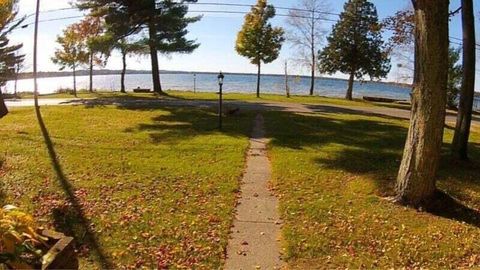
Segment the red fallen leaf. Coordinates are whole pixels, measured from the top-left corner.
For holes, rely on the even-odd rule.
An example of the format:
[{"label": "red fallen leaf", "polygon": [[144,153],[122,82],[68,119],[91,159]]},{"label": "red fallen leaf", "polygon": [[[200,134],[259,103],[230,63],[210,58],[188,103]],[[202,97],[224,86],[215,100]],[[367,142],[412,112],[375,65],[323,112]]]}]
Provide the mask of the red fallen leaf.
[{"label": "red fallen leaf", "polygon": [[351,246],[349,246],[348,249],[349,254],[353,257],[355,256],[355,252],[353,247]]}]

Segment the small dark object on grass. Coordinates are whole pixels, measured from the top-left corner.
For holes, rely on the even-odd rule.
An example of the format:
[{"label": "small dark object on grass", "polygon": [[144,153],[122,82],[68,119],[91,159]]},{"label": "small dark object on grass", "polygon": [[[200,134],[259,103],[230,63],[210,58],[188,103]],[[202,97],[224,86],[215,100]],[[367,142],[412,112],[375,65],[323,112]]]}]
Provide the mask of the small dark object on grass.
[{"label": "small dark object on grass", "polygon": [[143,89],[139,87],[135,88],[137,89],[133,89],[133,92],[136,93],[149,93],[152,91],[149,89]]},{"label": "small dark object on grass", "polygon": [[227,115],[229,116],[233,116],[241,114],[240,113],[240,108],[236,107],[238,108],[230,109],[227,110]]}]

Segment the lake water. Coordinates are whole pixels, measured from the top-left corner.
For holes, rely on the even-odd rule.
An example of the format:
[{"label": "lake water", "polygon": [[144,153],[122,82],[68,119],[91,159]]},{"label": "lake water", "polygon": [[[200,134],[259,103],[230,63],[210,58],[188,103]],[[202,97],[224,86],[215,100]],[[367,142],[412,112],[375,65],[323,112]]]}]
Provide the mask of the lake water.
[{"label": "lake water", "polygon": [[[194,88],[194,77],[196,90],[204,92],[214,92],[218,91],[218,87],[216,74],[197,74],[195,78],[193,74],[175,74],[163,73],[161,77],[163,89],[180,90],[185,90],[192,91]],[[406,100],[410,100],[410,88],[389,84],[373,82],[365,82],[363,83],[355,82],[354,87],[354,97],[359,98],[365,96],[369,96],[390,98]],[[238,93],[255,93],[256,85],[256,75],[226,74],[224,82],[224,91],[227,93],[237,92]],[[324,78],[316,78],[316,84],[315,95],[334,97],[344,97],[348,81]],[[40,94],[46,94],[53,93],[60,89],[73,88],[72,77],[55,77],[53,78],[42,78],[38,80]],[[277,76],[263,75],[261,85],[261,92],[266,93],[285,94],[285,78],[282,76]],[[96,75],[94,78],[94,88],[103,90],[118,91],[120,88],[120,75]],[[152,88],[151,74],[128,74],[126,77],[126,85],[128,92],[137,87],[144,88]],[[293,76],[289,76],[289,85],[291,90],[291,94],[307,95],[310,87],[310,78],[306,77]],[[18,90],[25,92],[33,92],[33,79],[18,80]],[[78,89],[87,89],[89,82],[88,76],[79,76],[77,79],[77,85]],[[8,82],[6,88],[6,93],[12,93],[14,86],[13,82]],[[480,109],[480,99],[476,97],[474,105],[475,110]]]},{"label": "lake water", "polygon": [[[409,88],[386,84],[372,82],[358,83],[356,82],[354,86],[354,96],[360,98],[363,96],[374,96],[409,100]],[[248,93],[255,93],[256,85],[256,76],[252,75],[226,74],[224,81],[224,91],[227,93],[231,92]],[[316,86],[315,95],[338,97],[343,97],[347,88],[347,81],[322,78],[316,79]],[[161,80],[163,89],[181,90],[193,90],[194,86],[194,76],[191,74],[161,74]],[[59,89],[73,88],[72,77],[56,77],[54,78],[42,78],[38,80],[40,94],[53,93]],[[262,93],[268,93],[285,94],[285,78],[282,76],[272,76],[262,75],[261,90]],[[120,75],[98,75],[94,77],[94,88],[98,89],[116,91],[120,90]],[[196,90],[204,92],[214,92],[218,91],[218,87],[216,74],[196,74]],[[126,89],[131,91],[135,88],[153,88],[150,74],[130,74],[126,76]],[[310,79],[306,77],[289,76],[289,84],[292,94],[300,94],[307,95],[310,87]],[[25,92],[33,92],[33,80],[27,79],[18,81],[18,90]],[[87,89],[89,82],[88,76],[77,77],[77,89]],[[13,93],[13,82],[8,82],[6,88],[6,93]]]}]

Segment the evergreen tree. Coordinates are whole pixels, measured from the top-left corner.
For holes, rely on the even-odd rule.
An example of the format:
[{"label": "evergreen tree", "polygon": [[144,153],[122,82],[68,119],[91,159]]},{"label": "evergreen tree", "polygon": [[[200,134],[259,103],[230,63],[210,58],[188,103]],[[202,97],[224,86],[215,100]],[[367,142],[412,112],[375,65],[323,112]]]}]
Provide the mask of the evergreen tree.
[{"label": "evergreen tree", "polygon": [[462,79],[463,69],[462,65],[458,63],[460,59],[460,53],[461,53],[460,49],[450,48],[449,51],[449,66],[448,73],[447,96],[447,106],[451,109],[457,109],[457,101],[460,90]]},{"label": "evergreen tree", "polygon": [[346,73],[350,75],[348,89],[346,95],[346,99],[352,100],[354,78],[361,79],[364,75],[368,75],[370,79],[386,77],[391,68],[389,59],[381,35],[377,12],[376,8],[373,3],[366,0],[349,0],[344,6],[344,10],[340,16],[340,20],[333,26],[333,30],[331,34],[328,38],[328,45],[320,52],[319,59],[319,68],[321,72],[331,74],[338,72]]},{"label": "evergreen tree", "polygon": [[275,8],[271,5],[267,5],[267,0],[258,0],[257,4],[251,8],[251,12],[246,15],[242,28],[238,34],[235,48],[237,53],[249,59],[253,65],[257,65],[258,69],[257,76],[257,97],[260,97],[260,87],[261,65],[262,63],[270,63],[278,58],[284,39],[284,30],[279,27],[273,27],[268,21],[275,16]]},{"label": "evergreen tree", "polygon": [[147,38],[144,39],[145,44],[149,46],[151,60],[153,85],[155,92],[161,93],[162,89],[160,79],[158,59],[158,53],[166,54],[175,53],[190,53],[200,46],[193,40],[189,40],[185,37],[188,33],[187,28],[189,24],[196,22],[202,17],[187,17],[188,9],[187,2],[195,2],[198,0],[182,0],[178,1],[170,0],[164,0],[160,1],[152,0],[79,0],[79,9],[89,9],[92,16],[100,16],[104,18],[107,26],[107,31],[112,33],[118,39],[135,34],[141,33],[146,30]]},{"label": "evergreen tree", "polygon": [[15,20],[18,13],[17,8],[18,0],[6,0],[4,1],[0,1],[0,118],[1,118],[8,114],[8,110],[4,102],[3,95],[1,88],[4,87],[7,81],[15,77],[15,67],[24,61],[24,55],[20,55],[18,52],[21,48],[23,44],[11,45],[8,36],[16,27],[23,22],[23,19]]},{"label": "evergreen tree", "polygon": [[126,93],[125,81],[125,77],[127,68],[127,56],[130,54],[144,54],[148,53],[149,49],[143,42],[136,41],[132,41],[131,39],[125,37],[113,42],[112,47],[120,52],[122,56],[122,62],[121,83],[121,87],[120,91],[123,93]]}]

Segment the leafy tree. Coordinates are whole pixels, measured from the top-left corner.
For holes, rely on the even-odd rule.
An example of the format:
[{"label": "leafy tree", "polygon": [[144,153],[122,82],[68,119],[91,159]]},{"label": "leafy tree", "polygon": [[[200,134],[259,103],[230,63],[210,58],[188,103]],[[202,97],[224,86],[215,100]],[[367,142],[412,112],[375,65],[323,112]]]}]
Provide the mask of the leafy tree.
[{"label": "leafy tree", "polygon": [[14,78],[15,74],[15,67],[24,61],[24,55],[20,55],[18,52],[21,48],[23,44],[11,45],[8,36],[11,32],[23,22],[23,19],[15,20],[18,14],[18,0],[6,0],[4,1],[0,1],[0,119],[1,118],[8,114],[8,110],[4,102],[3,95],[1,91],[1,88],[5,86],[6,82],[10,79]]},{"label": "leafy tree", "polygon": [[89,57],[88,49],[86,45],[82,36],[78,32],[75,25],[70,25],[63,31],[63,35],[57,37],[57,43],[62,47],[56,50],[52,61],[56,64],[60,66],[60,70],[64,70],[66,68],[71,68],[73,72],[73,94],[77,97],[76,78],[76,70],[79,65],[88,61]]},{"label": "leafy tree", "polygon": [[284,39],[284,30],[279,27],[273,27],[269,22],[276,14],[275,8],[271,5],[267,5],[267,0],[258,0],[257,4],[253,6],[250,12],[245,16],[245,20],[241,30],[238,34],[235,47],[237,53],[249,59],[252,64],[257,65],[258,69],[257,76],[257,97],[260,97],[260,86],[261,66],[262,62],[266,64],[272,62],[278,58]]},{"label": "leafy tree", "polygon": [[311,72],[310,95],[313,95],[315,84],[315,80],[317,56],[317,50],[324,39],[326,32],[322,26],[322,22],[326,16],[321,13],[329,10],[328,5],[322,0],[301,0],[295,7],[295,8],[289,11],[289,16],[286,21],[289,27],[287,33],[287,41],[296,49],[296,53],[299,55],[295,60],[301,65],[309,68]]},{"label": "leafy tree", "polygon": [[441,149],[442,148],[445,119],[446,93],[448,74],[448,61],[449,35],[448,31],[449,11],[449,0],[412,0],[415,11],[415,47],[416,56],[413,98],[410,124],[402,160],[397,179],[396,191],[397,193],[396,200],[400,203],[417,207],[429,205],[435,197],[436,191],[436,175],[439,165]]},{"label": "leafy tree", "polygon": [[331,74],[338,72],[346,73],[350,75],[348,89],[346,95],[346,99],[352,100],[353,86],[354,78],[361,79],[364,75],[368,75],[371,79],[386,77],[391,68],[388,56],[383,40],[382,40],[376,7],[370,2],[366,0],[349,0],[344,6],[344,10],[340,15],[340,20],[333,26],[333,30],[331,34],[328,38],[328,45],[321,52],[319,58],[319,68],[321,72]]},{"label": "leafy tree", "polygon": [[462,79],[463,70],[462,65],[458,63],[460,59],[460,55],[461,49],[449,48],[449,66],[448,73],[447,96],[447,106],[451,109],[457,109],[457,101],[460,90]]},{"label": "leafy tree", "polygon": [[73,25],[74,30],[78,36],[80,36],[85,44],[87,51],[88,55],[88,59],[86,63],[89,67],[89,91],[93,93],[93,70],[95,65],[103,66],[105,62],[101,56],[105,54],[106,47],[102,41],[99,37],[104,31],[103,28],[103,24],[100,18],[92,16],[88,16],[78,23]]},{"label": "leafy tree", "polygon": [[415,29],[414,13],[413,9],[407,9],[396,12],[395,15],[388,17],[382,21],[382,25],[384,29],[389,30],[393,32],[387,43],[387,49],[393,57],[395,57],[398,62],[397,66],[400,73],[400,80],[410,82],[412,81],[414,74],[414,27]]},{"label": "leafy tree", "polygon": [[185,3],[194,2],[198,0],[182,0],[178,1],[170,0],[163,0],[159,1],[153,0],[79,0],[79,7],[82,9],[89,9],[92,16],[96,16],[103,17],[106,23],[107,31],[115,35],[117,39],[146,31],[147,37],[144,41],[149,47],[151,60],[153,85],[155,92],[161,93],[162,89],[160,79],[158,59],[158,53],[168,54],[173,53],[190,53],[200,46],[193,40],[189,40],[185,37],[188,33],[187,28],[189,24],[196,22],[202,17],[187,17],[188,7]]},{"label": "leafy tree", "polygon": [[473,6],[473,0],[462,0],[462,18],[463,40],[463,55],[462,59],[463,63],[463,72],[462,85],[458,109],[457,119],[452,147],[453,156],[460,160],[468,160],[468,145],[472,116],[474,97],[475,80],[476,60],[476,48],[475,25]]}]

